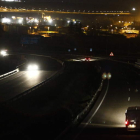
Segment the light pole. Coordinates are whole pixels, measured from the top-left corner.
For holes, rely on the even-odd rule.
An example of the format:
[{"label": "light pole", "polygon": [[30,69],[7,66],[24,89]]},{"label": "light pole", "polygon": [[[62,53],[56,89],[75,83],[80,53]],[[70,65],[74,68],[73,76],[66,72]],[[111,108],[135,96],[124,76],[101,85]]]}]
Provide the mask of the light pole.
[{"label": "light pole", "polygon": [[[132,10],[134,14],[135,14],[136,8],[133,7]],[[135,25],[135,15],[134,16],[134,27]]]},{"label": "light pole", "polygon": [[49,36],[49,31],[50,27],[48,27],[48,34]]},{"label": "light pole", "polygon": [[136,8],[132,8],[132,11],[136,11]]}]

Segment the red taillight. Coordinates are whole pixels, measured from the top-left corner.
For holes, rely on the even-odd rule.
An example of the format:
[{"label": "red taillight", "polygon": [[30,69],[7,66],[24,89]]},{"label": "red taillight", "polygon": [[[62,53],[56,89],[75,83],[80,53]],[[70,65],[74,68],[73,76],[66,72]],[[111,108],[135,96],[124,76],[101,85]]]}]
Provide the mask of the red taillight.
[{"label": "red taillight", "polygon": [[128,125],[128,121],[125,121],[125,125]]},{"label": "red taillight", "polygon": [[85,60],[90,61],[90,58],[85,58]]}]

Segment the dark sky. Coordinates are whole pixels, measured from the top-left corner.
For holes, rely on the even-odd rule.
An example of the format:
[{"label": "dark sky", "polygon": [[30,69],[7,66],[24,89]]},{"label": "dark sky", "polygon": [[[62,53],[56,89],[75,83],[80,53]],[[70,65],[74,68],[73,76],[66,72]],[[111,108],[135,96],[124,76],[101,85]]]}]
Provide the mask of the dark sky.
[{"label": "dark sky", "polygon": [[[62,5],[65,7],[70,6],[70,3],[74,3],[73,4],[75,8],[75,4],[77,8],[78,6],[78,2],[79,4],[79,9],[81,6],[80,4],[84,4],[82,5],[84,6],[85,3],[85,7],[88,7],[87,5],[89,5],[89,6],[88,10],[89,9],[96,9],[97,6],[97,9],[101,10],[102,9],[107,10],[111,9],[114,10],[112,9],[117,10],[117,9],[120,10],[118,9],[123,10],[129,10],[133,8],[134,7],[138,9],[140,9],[140,0],[24,0],[27,2],[39,2],[37,3],[47,2],[54,3],[53,5],[55,6],[56,4],[55,3],[59,3],[60,7]],[[72,4],[71,7],[73,7]],[[84,8],[84,7],[81,8],[85,9]]]},{"label": "dark sky", "polygon": [[125,6],[130,7],[136,7],[140,6],[140,0],[27,0],[25,1],[38,2],[43,2],[41,1],[46,2],[52,2],[57,3],[55,2],[64,3],[84,3],[89,4],[91,3],[97,5],[114,6],[112,7],[114,7],[118,5],[122,5],[120,6],[124,7],[122,6],[127,7]]},{"label": "dark sky", "polygon": [[87,3],[102,4],[135,4],[140,3],[140,0],[25,0],[28,1],[34,1],[39,2],[43,1],[48,2],[73,2],[76,3],[74,2],[79,3]]},{"label": "dark sky", "polygon": [[134,6],[137,10],[138,11],[140,11],[140,0],[23,0],[21,1],[26,1],[26,3],[18,4],[12,3],[14,4],[8,3],[7,4],[7,5],[11,5],[19,7],[28,7],[33,8],[31,7],[40,8],[48,8],[48,10],[55,9],[53,10],[60,9],[77,10],[114,10],[131,11]]}]

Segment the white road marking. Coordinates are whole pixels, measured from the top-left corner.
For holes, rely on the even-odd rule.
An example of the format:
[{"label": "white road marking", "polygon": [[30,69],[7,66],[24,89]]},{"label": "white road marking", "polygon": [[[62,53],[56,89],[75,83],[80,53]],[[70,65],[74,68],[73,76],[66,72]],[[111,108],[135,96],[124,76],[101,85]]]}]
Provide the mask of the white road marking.
[{"label": "white road marking", "polygon": [[103,102],[107,94],[109,86],[109,79],[108,81],[108,85],[105,93],[102,100],[98,106],[95,111],[90,118],[86,124],[87,126],[88,124],[95,115],[99,109]]},{"label": "white road marking", "polygon": [[128,97],[128,101],[130,101],[130,97]]},{"label": "white road marking", "polygon": [[80,134],[81,132],[82,134],[83,129],[89,124],[90,124],[91,120],[95,115],[99,109],[103,102],[107,94],[109,87],[109,81],[108,79],[108,83],[106,91],[100,103],[92,115],[87,122],[88,123],[84,123],[84,125],[80,132],[75,136],[74,139],[75,140],[77,139]]}]

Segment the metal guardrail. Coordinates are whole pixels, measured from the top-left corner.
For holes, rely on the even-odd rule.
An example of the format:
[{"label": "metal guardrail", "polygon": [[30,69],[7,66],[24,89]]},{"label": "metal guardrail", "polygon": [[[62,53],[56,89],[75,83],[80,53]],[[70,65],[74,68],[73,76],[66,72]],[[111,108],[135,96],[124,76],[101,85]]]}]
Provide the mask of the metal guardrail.
[{"label": "metal guardrail", "polygon": [[11,76],[10,75],[15,73],[19,71],[18,67],[17,69],[14,70],[9,72],[2,75],[0,75],[0,79],[1,79],[7,76]]},{"label": "metal guardrail", "polygon": [[102,90],[103,82],[103,80],[102,80],[100,85],[98,89],[88,104],[84,110],[78,114],[76,118],[74,119],[73,124],[77,123],[79,120],[82,120],[85,114],[88,113],[88,112],[92,106],[100,90],[101,91]]},{"label": "metal guardrail", "polygon": [[95,101],[98,94],[102,89],[103,84],[103,80],[102,80],[100,85],[96,92],[92,98],[89,103],[84,109],[83,111],[78,114],[74,120],[69,126],[65,128],[61,134],[54,139],[57,140],[61,140],[64,135],[71,129],[75,126],[75,124],[79,122],[84,119],[85,115],[89,112],[92,106]]}]

